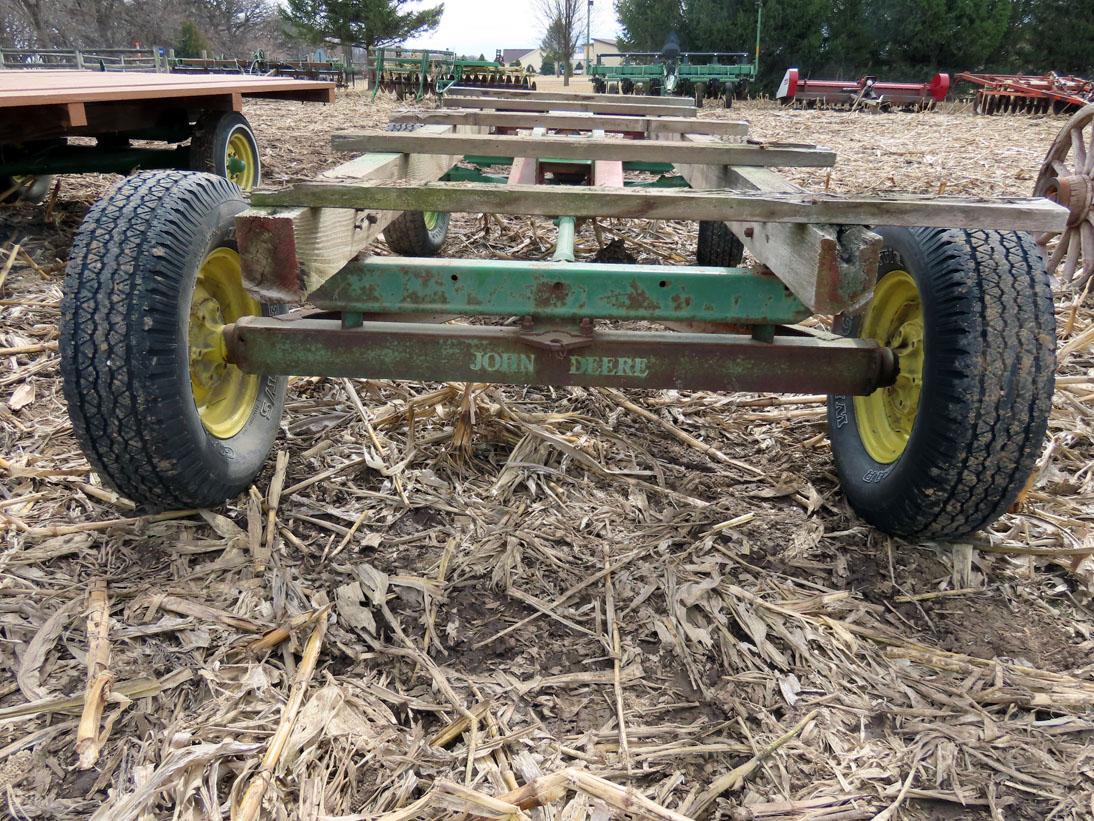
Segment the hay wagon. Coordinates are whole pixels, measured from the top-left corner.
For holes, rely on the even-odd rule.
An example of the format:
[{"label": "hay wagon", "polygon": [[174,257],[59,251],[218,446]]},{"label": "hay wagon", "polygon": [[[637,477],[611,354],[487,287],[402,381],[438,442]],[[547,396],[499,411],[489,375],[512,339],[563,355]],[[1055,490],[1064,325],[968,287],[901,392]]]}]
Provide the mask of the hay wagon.
[{"label": "hay wagon", "polygon": [[[1062,230],[1068,211],[1049,200],[822,195],[801,190],[771,168],[833,165],[836,157],[821,146],[748,140],[745,122],[698,120],[695,108],[682,99],[532,93],[450,89],[444,109],[397,114],[387,130],[336,134],[334,147],[359,155],[313,180],[252,195],[249,207],[232,184],[215,176],[171,171],[129,177],[92,209],[78,235],[68,267],[61,342],[64,388],[75,430],[92,464],[117,490],[151,508],[213,506],[243,491],[262,467],[278,430],[288,375],[700,390],[826,392],[831,442],[846,498],[862,517],[887,532],[919,538],[955,538],[990,522],[1012,503],[1029,477],[1044,436],[1052,397],[1055,335],[1050,279],[1028,234]],[[575,259],[576,221],[597,217],[693,220],[699,223],[695,266],[605,264]],[[549,261],[441,258],[451,213],[543,215],[557,219],[557,243]],[[801,323],[813,315],[832,317],[831,331]],[[382,233],[395,257],[368,253]]]},{"label": "hay wagon", "polygon": [[[324,102],[333,102],[334,83],[239,75],[182,76],[162,73],[50,70],[0,70],[0,202],[18,199],[38,200],[48,191],[50,174],[131,172],[135,169],[199,169],[226,176],[245,191],[261,182],[261,159],[257,140],[242,110],[243,97]],[[70,142],[69,138],[94,138],[94,144]]]}]

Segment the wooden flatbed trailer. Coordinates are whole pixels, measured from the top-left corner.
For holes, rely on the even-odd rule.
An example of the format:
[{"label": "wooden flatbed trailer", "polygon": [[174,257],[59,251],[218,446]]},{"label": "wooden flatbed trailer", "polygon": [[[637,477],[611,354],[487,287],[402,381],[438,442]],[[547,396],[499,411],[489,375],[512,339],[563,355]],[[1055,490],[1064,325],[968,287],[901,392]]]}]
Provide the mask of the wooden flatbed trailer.
[{"label": "wooden flatbed trailer", "polygon": [[[172,172],[131,177],[88,215],[70,259],[61,337],[62,370],[74,428],[95,468],[122,493],[151,508],[214,505],[244,490],[262,466],[278,430],[287,375],[730,391],[828,392],[829,433],[847,501],[865,520],[888,532],[912,538],[957,538],[991,522],[1018,496],[1039,454],[1052,397],[1055,341],[1050,281],[1030,232],[1061,230],[1068,211],[1049,200],[840,196],[811,193],[788,182],[770,167],[833,165],[836,156],[819,146],[749,140],[746,123],[698,120],[691,106],[650,106],[644,113],[604,108],[618,98],[493,93],[472,98],[447,95],[445,110],[397,113],[387,131],[336,134],[336,147],[364,153],[312,181],[252,194],[249,208],[217,178]],[[603,264],[575,259],[577,220],[596,217],[698,220],[697,266]],[[559,232],[553,257],[543,261],[439,259],[451,212],[555,216]],[[106,260],[130,257],[131,288],[123,300],[102,296],[117,275]],[[800,324],[811,315],[833,316],[831,331]],[[382,233],[396,257],[367,254]],[[619,328],[624,319],[654,323],[652,331]],[[103,327],[119,329],[118,343],[101,344]],[[180,220],[195,227],[185,239],[176,235]]]},{"label": "wooden flatbed trailer", "polygon": [[[42,192],[42,178],[57,173],[106,172],[128,173],[136,169],[184,168],[209,171],[227,176],[245,190],[258,185],[261,177],[261,163],[256,139],[242,112],[244,97],[332,103],[335,83],[227,75],[204,76],[59,70],[0,70],[0,200]],[[171,148],[132,147],[132,139],[191,145]],[[68,137],[95,137],[96,145],[68,145]]]}]

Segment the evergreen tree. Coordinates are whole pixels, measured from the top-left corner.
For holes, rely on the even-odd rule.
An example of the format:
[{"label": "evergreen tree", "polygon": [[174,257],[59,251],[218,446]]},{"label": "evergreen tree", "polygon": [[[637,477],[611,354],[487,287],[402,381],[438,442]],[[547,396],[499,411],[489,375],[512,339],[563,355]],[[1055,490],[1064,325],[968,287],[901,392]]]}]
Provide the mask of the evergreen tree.
[{"label": "evergreen tree", "polygon": [[187,20],[182,23],[174,50],[177,57],[182,58],[197,58],[202,56],[202,52],[208,50],[208,43],[204,36],[193,21]]},{"label": "evergreen tree", "polygon": [[439,24],[444,7],[442,3],[432,8],[416,9],[419,0],[288,0],[279,12],[288,34],[295,39],[313,43],[328,39],[336,40],[346,46],[355,45],[371,48],[404,40],[410,37],[433,30]]}]

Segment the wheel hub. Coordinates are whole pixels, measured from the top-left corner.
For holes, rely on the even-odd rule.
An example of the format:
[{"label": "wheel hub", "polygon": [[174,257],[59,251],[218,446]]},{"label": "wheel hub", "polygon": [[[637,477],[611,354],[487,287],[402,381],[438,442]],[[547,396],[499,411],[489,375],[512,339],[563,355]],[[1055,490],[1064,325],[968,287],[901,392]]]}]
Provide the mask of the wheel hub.
[{"label": "wheel hub", "polygon": [[1054,178],[1050,183],[1045,195],[1050,199],[1067,208],[1069,212],[1068,227],[1074,227],[1080,225],[1091,213],[1091,208],[1094,201],[1094,176],[1076,174]]},{"label": "wheel hub", "polygon": [[189,367],[192,395],[203,425],[209,433],[218,438],[226,439],[236,435],[247,424],[258,398],[259,376],[245,373],[228,361],[223,331],[225,326],[244,316],[260,314],[260,305],[243,289],[239,256],[234,249],[222,247],[209,252],[199,269],[190,306],[188,337]]},{"label": "wheel hub", "polygon": [[869,395],[854,398],[857,426],[865,449],[876,462],[886,464],[897,461],[907,445],[915,423],[922,389],[924,356],[924,328],[920,298],[915,281],[910,274],[902,270],[894,270],[884,275],[875,288],[874,296],[863,319],[862,338],[874,340],[892,351],[898,373],[893,383]]},{"label": "wheel hub", "polygon": [[227,177],[243,190],[250,190],[257,182],[255,172],[257,162],[252,145],[247,136],[242,130],[236,130],[228,139],[225,151],[225,167]]}]

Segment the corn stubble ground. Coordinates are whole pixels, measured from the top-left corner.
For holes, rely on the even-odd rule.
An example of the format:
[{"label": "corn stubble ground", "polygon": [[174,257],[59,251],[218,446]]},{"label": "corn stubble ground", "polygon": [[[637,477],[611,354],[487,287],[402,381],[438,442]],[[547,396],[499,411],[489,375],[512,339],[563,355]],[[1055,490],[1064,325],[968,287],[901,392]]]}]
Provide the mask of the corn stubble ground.
[{"label": "corn stubble ground", "polygon": [[[223,818],[264,790],[261,818],[723,818],[727,819],[988,818],[1089,818],[1094,811],[1092,587],[1091,538],[1094,381],[1091,311],[1070,292],[1058,293],[1061,363],[1049,437],[1026,505],[965,545],[903,543],[866,527],[850,513],[835,483],[821,398],[440,385],[300,378],[291,382],[281,438],[251,494],[216,510],[149,519],[103,486],[77,448],[61,396],[55,343],[64,259],[78,222],[112,177],[67,177],[52,208],[18,206],[0,211],[0,419],[0,524],[4,529],[0,583],[0,664],[14,673],[0,683],[0,786],[8,814],[22,818]],[[839,151],[837,167],[788,173],[813,190],[1026,195],[1061,118],[975,117],[963,109],[915,115],[792,111],[758,101],[703,116],[748,118],[758,137],[820,143]],[[328,108],[285,103],[249,103],[272,184],[303,178],[343,160],[328,148],[335,129],[382,125],[397,104],[350,91]],[[448,255],[545,258],[554,236],[548,221],[465,215],[455,220]],[[579,231],[580,257],[619,236],[642,262],[687,263],[694,257],[695,224],[603,221]],[[90,661],[113,681],[98,738],[85,727],[79,745],[88,768],[79,767],[77,725]]]}]

